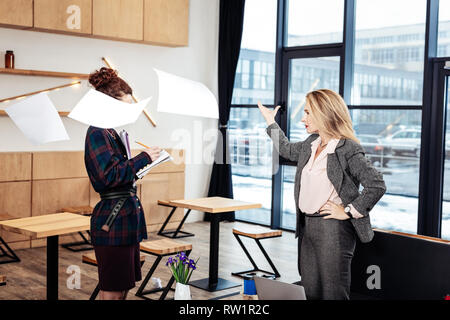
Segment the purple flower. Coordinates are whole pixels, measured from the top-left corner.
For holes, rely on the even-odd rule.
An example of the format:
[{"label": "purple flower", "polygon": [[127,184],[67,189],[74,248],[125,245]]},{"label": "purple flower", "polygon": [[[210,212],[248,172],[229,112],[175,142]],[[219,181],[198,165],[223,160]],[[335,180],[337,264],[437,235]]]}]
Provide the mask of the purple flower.
[{"label": "purple flower", "polygon": [[180,255],[180,260],[183,261],[187,260],[187,256],[186,256],[185,252],[181,252]]}]

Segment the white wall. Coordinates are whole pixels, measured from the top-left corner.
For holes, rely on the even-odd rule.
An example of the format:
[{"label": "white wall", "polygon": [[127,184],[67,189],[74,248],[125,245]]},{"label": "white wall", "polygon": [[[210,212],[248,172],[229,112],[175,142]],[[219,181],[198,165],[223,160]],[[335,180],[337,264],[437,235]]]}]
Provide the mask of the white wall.
[{"label": "white wall", "polygon": [[[5,50],[14,50],[16,69],[26,69],[84,73],[89,73],[103,66],[102,57],[107,57],[113,66],[119,70],[119,74],[129,83],[138,99],[154,96],[147,109],[157,124],[155,129],[144,115],[141,115],[135,124],[123,127],[131,136],[147,144],[165,147],[186,148],[187,161],[186,166],[185,198],[203,197],[207,195],[212,164],[201,157],[193,157],[193,150],[197,153],[203,148],[202,137],[206,131],[211,132],[217,128],[217,120],[161,113],[156,112],[157,100],[157,79],[152,67],[203,83],[217,96],[217,72],[219,0],[190,0],[189,29],[189,46],[180,48],[173,48],[55,34],[0,28],[0,67],[3,67]],[[84,150],[84,142],[87,126],[66,117],[62,118],[71,141],[58,142],[37,146],[31,144],[8,117],[0,117],[0,152],[11,151],[33,151]],[[48,88],[71,82],[72,79],[16,76],[0,74],[0,99]],[[52,92],[48,95],[60,111],[70,111],[88,89],[88,81],[83,81],[82,86],[77,88],[67,88]],[[202,213],[192,212],[188,222],[202,219]],[[10,103],[2,103],[0,109],[6,108]],[[180,132],[184,134],[184,140],[180,141]],[[140,148],[135,143],[132,148]],[[191,133],[191,139],[185,139]]]}]

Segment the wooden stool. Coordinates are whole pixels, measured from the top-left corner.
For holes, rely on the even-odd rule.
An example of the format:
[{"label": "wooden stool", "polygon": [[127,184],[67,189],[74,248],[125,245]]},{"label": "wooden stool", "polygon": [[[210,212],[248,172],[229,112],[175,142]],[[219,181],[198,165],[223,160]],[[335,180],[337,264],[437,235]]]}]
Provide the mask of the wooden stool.
[{"label": "wooden stool", "polygon": [[[21,260],[20,259],[15,253],[8,245],[0,235],[0,253],[1,251],[0,258],[0,264],[3,264],[15,262],[20,262]],[[15,219],[15,217],[13,217],[7,214],[0,214],[0,221]]]},{"label": "wooden stool", "polygon": [[144,280],[141,284],[136,294],[136,296],[146,299],[153,300],[144,296],[149,294],[158,292],[163,291],[163,292],[159,298],[159,300],[164,300],[169,290],[175,290],[171,288],[175,279],[172,275],[167,285],[163,288],[158,288],[150,290],[144,290],[146,286],[152,275],[156,269],[162,258],[162,257],[178,253],[184,251],[188,257],[192,250],[192,245],[180,243],[170,239],[158,239],[160,240],[155,240],[143,242],[140,244],[140,248],[141,252],[142,252],[156,256],[157,258],[147,274]]},{"label": "wooden stool", "polygon": [[[84,236],[83,232],[78,232],[78,234],[82,237],[82,241],[63,244],[61,246],[73,252],[78,252],[83,251],[92,250],[93,248],[90,241]],[[85,216],[91,216],[92,214],[93,208],[90,206],[82,206],[78,207],[70,207],[62,208],[61,211],[64,212],[68,212],[78,214]],[[90,238],[90,232],[86,231],[86,232]]]},{"label": "wooden stool", "polygon": [[[158,200],[158,205],[172,208],[172,209],[165,221],[161,227],[157,234],[165,237],[172,238],[182,238],[187,237],[194,236],[194,234],[188,232],[182,231],[181,230],[182,227],[189,214],[191,211],[191,209],[188,209],[183,218],[180,222],[176,230],[174,231],[164,231],[165,227],[166,227],[175,211],[176,211],[177,207],[172,205],[170,201],[164,200]],[[182,235],[177,235],[180,234]]]},{"label": "wooden stool", "polygon": [[[92,253],[84,254],[82,257],[82,262],[86,264],[92,265],[97,267],[98,265],[95,254],[95,252],[90,252]],[[98,283],[92,294],[91,295],[89,300],[95,300],[100,290],[99,288],[99,284]],[[145,255],[140,255],[140,256],[141,268],[145,261]]]},{"label": "wooden stool", "polygon": [[[233,272],[232,275],[242,278],[246,274],[252,275],[256,275],[256,272],[261,272],[266,274],[262,277],[275,278],[281,277],[280,275],[267,253],[264,249],[260,242],[260,240],[264,239],[280,237],[282,236],[282,230],[271,230],[266,228],[254,227],[247,227],[243,230],[233,229],[233,234],[242,248],[246,255],[250,261],[254,268],[250,270],[238,272]],[[273,270],[273,272],[271,272],[259,269],[246,248],[240,238],[240,236],[247,237],[255,240],[260,249]]]},{"label": "wooden stool", "polygon": [[2,275],[0,275],[0,286],[2,286],[6,285],[6,276]]}]

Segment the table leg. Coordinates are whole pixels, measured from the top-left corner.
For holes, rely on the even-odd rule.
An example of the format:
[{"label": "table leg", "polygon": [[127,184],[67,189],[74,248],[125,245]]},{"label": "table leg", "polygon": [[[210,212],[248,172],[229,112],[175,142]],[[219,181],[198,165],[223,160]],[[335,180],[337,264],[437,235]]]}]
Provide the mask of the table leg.
[{"label": "table leg", "polygon": [[58,253],[59,247],[58,245],[59,239],[58,235],[54,236],[47,237],[47,300],[58,300],[58,274],[59,270],[58,259]]},{"label": "table leg", "polygon": [[190,283],[192,286],[210,291],[211,292],[222,290],[242,285],[237,283],[224,279],[218,277],[219,252],[220,220],[220,214],[216,213],[211,215],[210,226],[210,242],[209,265],[209,278],[192,281]]},{"label": "table leg", "polygon": [[211,218],[210,233],[210,242],[209,265],[209,282],[210,286],[216,285],[218,281],[218,274],[219,252],[219,240],[220,228],[218,216],[219,215],[213,214]]}]

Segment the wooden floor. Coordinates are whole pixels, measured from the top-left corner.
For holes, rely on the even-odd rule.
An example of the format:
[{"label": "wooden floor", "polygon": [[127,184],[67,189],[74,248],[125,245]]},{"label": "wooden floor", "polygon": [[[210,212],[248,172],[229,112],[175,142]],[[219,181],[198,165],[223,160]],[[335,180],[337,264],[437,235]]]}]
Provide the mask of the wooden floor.
[{"label": "wooden floor", "polygon": [[[7,284],[0,287],[0,300],[46,300],[46,247],[15,251],[20,258],[21,262],[0,265],[0,274],[7,276]],[[59,254],[59,300],[88,300],[97,283],[98,276],[96,267],[81,263],[82,252],[72,252],[60,247]],[[241,248],[232,234],[232,228],[246,224],[238,222],[220,222],[219,277],[236,282],[242,283],[241,279],[231,275],[232,272],[252,269],[251,265]],[[281,275],[279,280],[291,283],[299,280],[297,265],[297,242],[292,232],[283,232],[283,237],[261,240],[262,244],[268,253]],[[186,224],[182,230],[194,233],[194,237],[183,238],[176,241],[193,244],[193,249],[190,257],[194,259],[200,258],[198,265],[198,269],[194,271],[191,280],[201,279],[208,277],[209,259],[209,222],[197,222]],[[222,296],[242,290],[242,286],[212,293],[191,286],[192,300],[204,300]],[[272,270],[253,239],[243,238],[244,243],[260,268],[266,270]],[[70,275],[66,271],[70,265],[77,265],[81,270],[81,289],[68,289],[66,282]],[[167,256],[161,262],[153,277],[160,278],[164,287],[170,277],[170,273],[165,264]],[[144,277],[155,260],[154,256],[148,255],[142,270]],[[131,290],[128,296],[128,300],[142,300],[134,295],[140,283],[135,288]],[[149,236],[149,240],[161,238],[152,232]],[[241,299],[240,295],[224,298],[228,300]],[[158,298],[159,294],[155,294],[148,297]],[[173,292],[169,292],[168,298],[173,297]],[[147,289],[153,285],[150,281]]]}]

